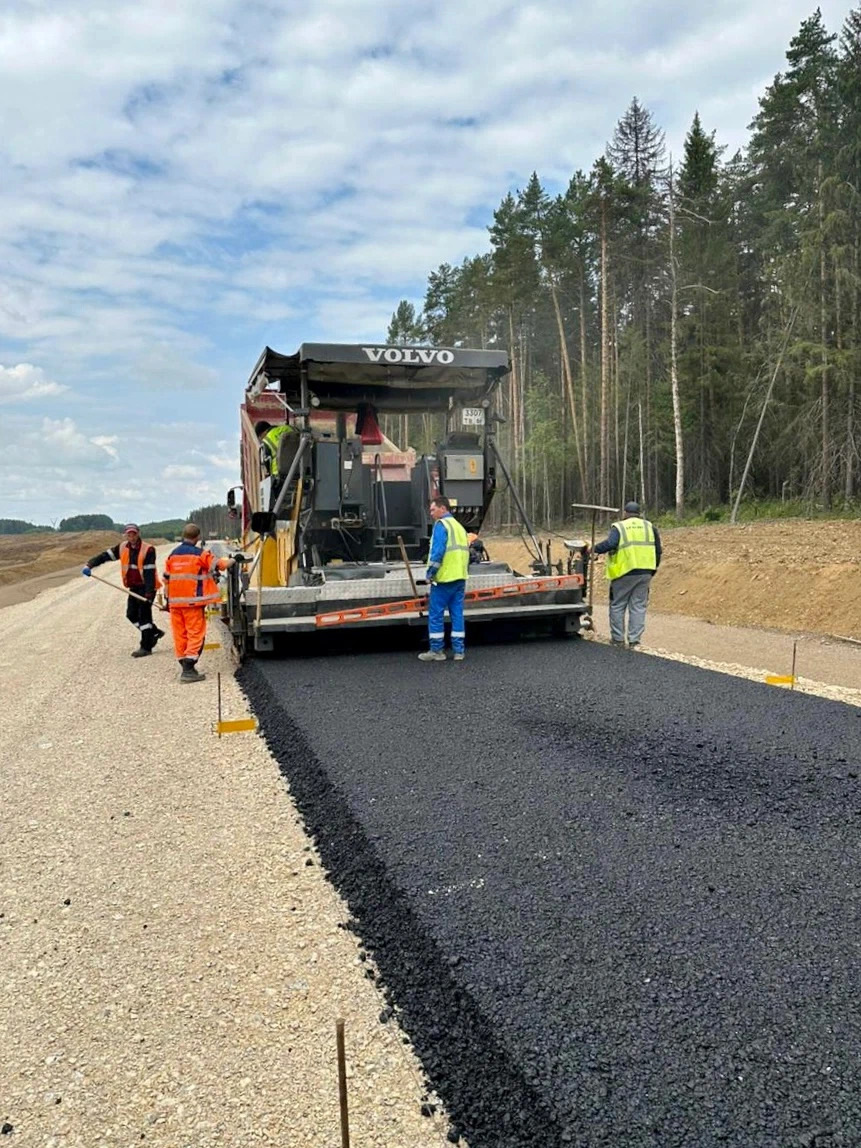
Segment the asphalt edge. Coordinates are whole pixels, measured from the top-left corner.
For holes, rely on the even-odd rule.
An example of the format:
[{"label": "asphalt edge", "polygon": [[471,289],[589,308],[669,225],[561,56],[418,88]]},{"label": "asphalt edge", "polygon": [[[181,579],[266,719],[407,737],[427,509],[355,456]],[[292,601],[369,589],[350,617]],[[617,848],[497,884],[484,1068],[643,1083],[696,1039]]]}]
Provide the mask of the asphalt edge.
[{"label": "asphalt edge", "polygon": [[565,1142],[555,1113],[550,1111],[497,1040],[489,1024],[470,996],[469,986],[458,983],[449,964],[412,909],[406,896],[394,885],[367,834],[260,669],[252,662],[240,666],[236,679],[258,721],[258,729],[278,765],[332,885],[344,899],[352,916],[348,924],[376,965],[365,973],[377,983],[388,1004],[379,1018],[385,1024],[393,1015],[409,1038],[426,1076],[429,1088],[439,1096],[451,1118],[450,1143],[464,1137],[473,1148],[562,1148]]}]

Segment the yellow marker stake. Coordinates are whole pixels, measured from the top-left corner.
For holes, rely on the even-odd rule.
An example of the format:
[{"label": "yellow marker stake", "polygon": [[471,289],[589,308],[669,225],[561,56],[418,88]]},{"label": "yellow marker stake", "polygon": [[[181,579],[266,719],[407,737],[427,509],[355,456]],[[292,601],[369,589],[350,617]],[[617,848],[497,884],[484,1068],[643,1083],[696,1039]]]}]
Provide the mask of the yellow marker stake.
[{"label": "yellow marker stake", "polygon": [[795,676],[797,653],[797,641],[793,641],[793,645],[791,675],[767,675],[765,679],[766,684],[779,685],[789,685],[793,690],[796,680]]},{"label": "yellow marker stake", "polygon": [[242,719],[220,721],[215,723],[215,730],[219,737],[223,734],[235,732],[251,731],[256,730],[257,726],[256,719],[252,718]]},{"label": "yellow marker stake", "polygon": [[222,734],[256,730],[257,726],[256,718],[250,718],[230,720],[222,720],[221,683],[221,674],[220,671],[217,675],[217,720],[214,724],[214,730],[220,738]]}]

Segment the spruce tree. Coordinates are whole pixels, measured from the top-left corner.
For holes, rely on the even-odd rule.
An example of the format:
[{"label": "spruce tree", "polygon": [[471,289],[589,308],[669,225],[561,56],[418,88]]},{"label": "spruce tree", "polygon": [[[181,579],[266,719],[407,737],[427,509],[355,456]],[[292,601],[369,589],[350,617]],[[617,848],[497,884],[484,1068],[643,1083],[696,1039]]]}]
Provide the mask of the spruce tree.
[{"label": "spruce tree", "polygon": [[393,314],[387,331],[386,340],[389,345],[406,345],[422,343],[424,331],[424,326],[421,315],[417,315],[413,304],[404,299],[399,302],[398,306]]}]

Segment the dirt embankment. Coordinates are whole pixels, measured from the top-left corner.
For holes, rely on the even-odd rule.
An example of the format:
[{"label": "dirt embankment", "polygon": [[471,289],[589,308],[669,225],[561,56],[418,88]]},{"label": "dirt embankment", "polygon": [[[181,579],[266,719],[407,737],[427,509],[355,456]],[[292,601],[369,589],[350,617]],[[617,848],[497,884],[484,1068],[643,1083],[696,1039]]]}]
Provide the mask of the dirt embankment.
[{"label": "dirt embankment", "polygon": [[82,565],[91,557],[118,542],[119,536],[114,532],[87,531],[72,533],[42,533],[0,536],[0,587],[27,579],[48,574],[76,565]]},{"label": "dirt embankment", "polygon": [[88,531],[69,533],[40,533],[0,536],[0,608],[32,599],[37,594],[74,576],[88,559],[118,542],[121,537],[115,532]]},{"label": "dirt embankment", "polygon": [[[652,605],[658,611],[681,614],[717,623],[819,633],[861,638],[861,521],[833,520],[823,521],[785,520],[752,524],[685,527],[661,530],[665,557],[653,586]],[[487,537],[491,557],[507,561],[526,573],[529,559],[520,539]],[[596,575],[596,599],[607,597],[602,566]],[[553,538],[553,558],[565,555],[561,540]]]},{"label": "dirt embankment", "polygon": [[659,610],[682,613],[714,622],[861,637],[861,521],[774,522],[733,527],[728,525],[676,529],[664,532],[666,559],[654,584],[654,606]]}]

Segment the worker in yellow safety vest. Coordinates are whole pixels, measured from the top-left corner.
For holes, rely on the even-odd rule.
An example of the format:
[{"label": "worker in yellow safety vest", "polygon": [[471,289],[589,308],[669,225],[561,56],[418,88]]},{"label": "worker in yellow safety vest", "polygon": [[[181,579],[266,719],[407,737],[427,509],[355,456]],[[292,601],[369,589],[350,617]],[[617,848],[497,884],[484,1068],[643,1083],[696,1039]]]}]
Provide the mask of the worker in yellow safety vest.
[{"label": "worker in yellow safety vest", "polygon": [[469,562],[469,544],[466,530],[452,514],[450,501],[441,495],[431,500],[429,512],[434,524],[431,540],[426,578],[430,584],[428,616],[429,650],[418,655],[421,661],[446,662],[444,646],[445,634],[445,613],[448,609],[451,622],[451,642],[454,661],[463,661],[465,656],[464,598]]},{"label": "worker in yellow safety vest", "polygon": [[606,575],[610,582],[609,593],[609,617],[611,641],[614,645],[625,645],[625,626],[627,613],[627,643],[630,650],[639,646],[645,624],[651,580],[661,562],[662,550],[660,535],[652,523],[640,515],[640,508],[638,502],[627,502],[620,520],[611,525],[607,538],[594,546],[594,555],[607,554]]},{"label": "worker in yellow safety vest", "polygon": [[279,478],[279,466],[278,457],[280,444],[285,435],[296,434],[295,430],[289,423],[279,424],[274,426],[265,420],[260,420],[255,425],[255,432],[264,451],[268,467],[268,473],[274,478]]}]

